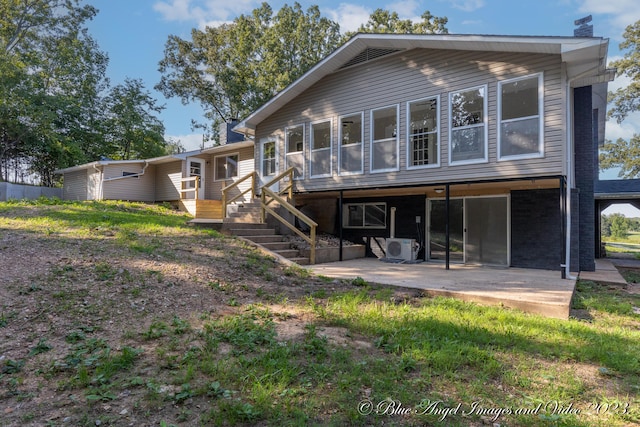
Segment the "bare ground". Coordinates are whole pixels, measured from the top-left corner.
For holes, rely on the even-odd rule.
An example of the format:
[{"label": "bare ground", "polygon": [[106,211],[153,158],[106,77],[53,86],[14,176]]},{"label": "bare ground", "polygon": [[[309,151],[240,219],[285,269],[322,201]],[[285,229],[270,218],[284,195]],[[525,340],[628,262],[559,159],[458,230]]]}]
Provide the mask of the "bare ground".
[{"label": "bare ground", "polygon": [[[149,241],[138,241],[142,251],[109,230],[93,230],[89,236],[78,236],[72,231],[55,231],[51,234],[0,228],[0,383],[0,426],[45,425],[100,425],[107,415],[111,425],[159,425],[164,420],[179,420],[183,408],[168,398],[148,404],[148,390],[138,386],[113,388],[115,395],[86,397],[93,384],[79,385],[78,371],[70,371],[70,358],[79,347],[73,337],[82,336],[118,355],[127,346],[143,351],[137,358],[134,369],[123,374],[154,384],[159,394],[174,395],[178,389],[163,368],[154,340],[144,340],[155,331],[154,325],[170,325],[178,319],[196,328],[206,319],[214,319],[232,313],[240,313],[250,304],[264,304],[277,313],[279,339],[294,340],[303,334],[311,313],[293,309],[289,302],[296,302],[321,289],[328,292],[353,288],[349,283],[301,277],[252,250],[239,241],[194,233],[187,229],[179,235],[158,236]],[[321,332],[334,343],[370,351],[370,343],[346,334],[342,328],[324,328]],[[206,405],[205,400],[190,403],[196,410]],[[151,244],[154,250],[145,250],[145,244]],[[197,341],[178,345],[198,345]],[[393,290],[400,295],[408,291]],[[182,425],[191,425],[187,419]]]}]

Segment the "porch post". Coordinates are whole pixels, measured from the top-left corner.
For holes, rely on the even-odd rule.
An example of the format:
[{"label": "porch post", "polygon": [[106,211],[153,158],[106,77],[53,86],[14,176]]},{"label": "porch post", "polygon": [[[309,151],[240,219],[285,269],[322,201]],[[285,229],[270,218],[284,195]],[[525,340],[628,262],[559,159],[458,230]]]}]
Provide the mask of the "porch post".
[{"label": "porch post", "polygon": [[446,217],[445,226],[445,243],[446,249],[445,253],[446,263],[445,261],[446,270],[450,270],[450,185],[446,183],[445,190],[445,213]]},{"label": "porch post", "polygon": [[566,225],[566,205],[567,201],[566,192],[566,182],[564,176],[561,176],[559,179],[560,199],[559,197],[560,207],[560,223],[562,243],[561,248],[561,262],[560,266],[561,270],[561,278],[564,279],[566,278],[566,270],[565,266],[566,258],[566,244],[567,240]]}]

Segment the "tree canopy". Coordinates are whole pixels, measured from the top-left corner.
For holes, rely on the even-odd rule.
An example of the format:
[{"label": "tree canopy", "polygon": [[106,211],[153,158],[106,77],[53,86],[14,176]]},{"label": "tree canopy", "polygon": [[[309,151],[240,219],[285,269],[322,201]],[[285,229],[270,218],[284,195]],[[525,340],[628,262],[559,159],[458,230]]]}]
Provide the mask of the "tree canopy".
[{"label": "tree canopy", "polygon": [[[81,0],[0,0],[0,180],[24,181],[25,176],[35,175],[42,185],[54,185],[56,178],[53,172],[57,169],[105,157],[122,158],[131,155],[164,152],[163,129],[153,114],[159,112],[154,100],[150,100],[140,82],[129,81],[122,86],[110,87],[106,74],[108,58],[88,32],[86,25],[99,11],[92,6],[83,5]],[[147,131],[134,134],[125,132],[123,126],[117,126],[117,106],[126,104],[132,108],[124,113],[130,123],[129,128],[143,128]],[[135,116],[129,113],[143,110],[148,113]],[[123,145],[130,144],[129,148],[121,149]],[[141,145],[144,149],[136,152]]]},{"label": "tree canopy", "polygon": [[[258,108],[332,52],[355,33],[340,34],[339,24],[321,15],[318,6],[311,6],[305,11],[297,1],[293,6],[284,5],[276,14],[268,3],[264,3],[249,15],[241,15],[232,22],[218,26],[192,30],[190,41],[174,35],[170,36],[165,45],[164,59],[160,62],[161,82],[155,87],[167,97],[179,97],[183,103],[198,102],[204,109],[211,124],[209,131],[215,136],[220,123],[233,118],[241,118]],[[369,22],[360,28],[359,32],[412,33],[446,33],[446,18],[433,17],[427,10],[422,16],[422,21],[414,23],[410,20],[401,20],[397,13],[378,9],[370,17]]]},{"label": "tree canopy", "polygon": [[[640,21],[627,27],[623,35],[625,40],[620,45],[621,50],[627,50],[622,59],[611,62],[612,66],[617,68],[618,76],[626,76],[631,79],[631,83],[625,87],[609,93],[609,102],[611,106],[608,115],[619,123],[625,120],[631,113],[640,111]],[[615,141],[606,141],[600,152],[599,160],[601,169],[620,168],[619,176],[623,178],[640,178],[640,135],[635,134],[628,140],[621,138]]]}]

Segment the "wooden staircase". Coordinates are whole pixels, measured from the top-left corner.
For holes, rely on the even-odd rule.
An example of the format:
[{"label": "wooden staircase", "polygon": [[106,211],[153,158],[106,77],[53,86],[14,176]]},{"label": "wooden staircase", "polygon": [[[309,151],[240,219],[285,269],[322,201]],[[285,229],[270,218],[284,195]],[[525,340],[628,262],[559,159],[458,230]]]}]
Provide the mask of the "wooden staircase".
[{"label": "wooden staircase", "polygon": [[297,249],[294,248],[290,242],[286,241],[286,237],[276,233],[276,230],[265,223],[260,223],[261,210],[261,206],[260,202],[255,200],[251,202],[246,202],[238,206],[238,211],[230,214],[223,220],[222,229],[236,236],[240,236],[257,244],[272,252],[300,265],[308,265],[310,262],[308,257],[302,257]]}]

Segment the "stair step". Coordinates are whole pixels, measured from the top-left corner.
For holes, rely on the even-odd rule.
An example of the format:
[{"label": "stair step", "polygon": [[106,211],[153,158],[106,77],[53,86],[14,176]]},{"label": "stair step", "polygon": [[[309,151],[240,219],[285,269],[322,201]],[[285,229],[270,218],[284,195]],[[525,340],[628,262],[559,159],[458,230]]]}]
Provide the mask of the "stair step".
[{"label": "stair step", "polygon": [[309,265],[309,258],[303,257],[298,257],[294,258],[289,258],[290,261],[294,262],[299,265]]},{"label": "stair step", "polygon": [[261,218],[259,213],[255,214],[253,213],[240,215],[236,213],[229,215],[225,218],[225,222],[232,223],[259,223]]},{"label": "stair step", "polygon": [[275,229],[271,228],[230,228],[229,231],[232,234],[245,237],[250,236],[264,236],[275,235]]},{"label": "stair step", "polygon": [[225,224],[226,228],[235,230],[240,229],[266,229],[269,227],[268,224],[264,223],[244,222],[228,221],[227,222],[228,218],[224,218],[223,223]]},{"label": "stair step", "polygon": [[281,250],[277,250],[271,251],[278,254],[286,258],[295,258],[299,256],[299,251],[296,249],[285,249]]},{"label": "stair step", "polygon": [[262,246],[272,251],[284,250],[291,249],[291,243],[286,241],[279,241],[277,242],[265,242],[261,243]]},{"label": "stair step", "polygon": [[273,243],[282,242],[284,238],[283,236],[274,234],[272,235],[263,235],[245,236],[241,236],[246,239],[262,245],[265,243]]}]

